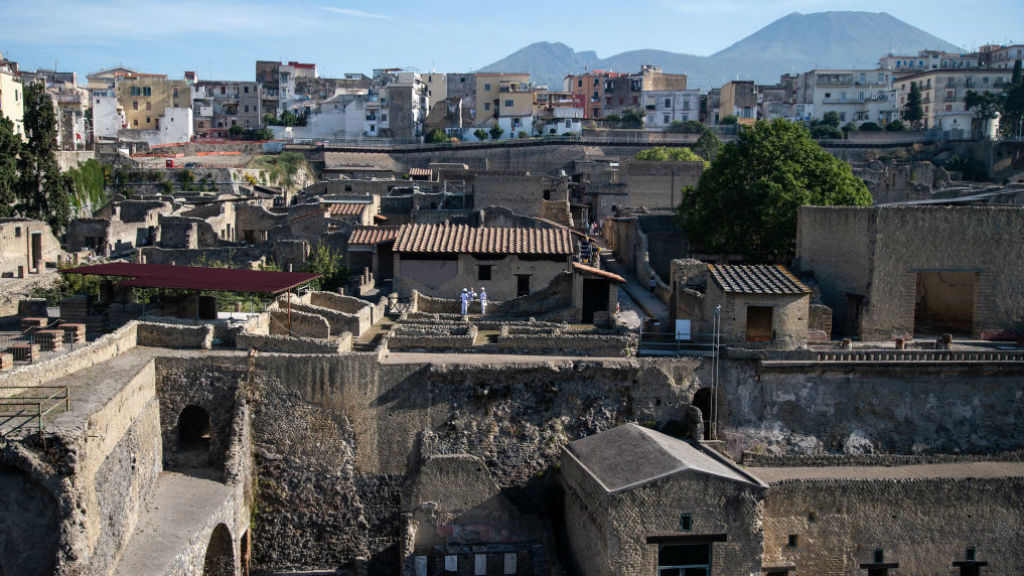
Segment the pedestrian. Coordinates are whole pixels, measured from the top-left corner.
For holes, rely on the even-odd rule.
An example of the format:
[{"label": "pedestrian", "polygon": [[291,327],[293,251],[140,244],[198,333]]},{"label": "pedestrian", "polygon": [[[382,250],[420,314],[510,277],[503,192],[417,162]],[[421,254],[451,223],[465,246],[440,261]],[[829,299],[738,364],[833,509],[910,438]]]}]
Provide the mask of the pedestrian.
[{"label": "pedestrian", "polygon": [[655,294],[656,287],[657,285],[656,280],[654,275],[653,274],[650,276],[649,283],[650,293],[653,297]]},{"label": "pedestrian", "polygon": [[485,287],[481,286],[479,297],[481,308],[481,315],[486,315],[487,300],[487,296],[486,292]]},{"label": "pedestrian", "polygon": [[461,313],[464,317],[468,312],[469,298],[468,289],[463,288],[461,295]]}]

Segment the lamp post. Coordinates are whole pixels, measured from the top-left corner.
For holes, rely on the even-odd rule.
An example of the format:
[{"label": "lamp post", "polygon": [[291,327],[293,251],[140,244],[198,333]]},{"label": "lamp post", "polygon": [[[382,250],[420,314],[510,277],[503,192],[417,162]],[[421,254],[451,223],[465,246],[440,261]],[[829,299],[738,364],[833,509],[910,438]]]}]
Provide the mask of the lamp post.
[{"label": "lamp post", "polygon": [[711,435],[712,439],[717,439],[717,417],[718,405],[717,396],[719,388],[719,368],[721,305],[716,305],[714,310],[713,333],[713,347],[714,351],[713,364],[714,373],[712,379],[711,418],[712,422],[711,431]]}]

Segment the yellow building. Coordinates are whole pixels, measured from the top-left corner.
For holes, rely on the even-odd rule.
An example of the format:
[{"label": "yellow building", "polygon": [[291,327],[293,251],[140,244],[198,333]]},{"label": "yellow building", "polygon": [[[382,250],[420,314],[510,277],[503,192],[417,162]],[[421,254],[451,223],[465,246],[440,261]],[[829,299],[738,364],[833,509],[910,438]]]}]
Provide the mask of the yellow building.
[{"label": "yellow building", "polygon": [[983,122],[979,122],[975,110],[967,110],[964,104],[964,99],[968,91],[1000,93],[1004,84],[1012,80],[1012,70],[1004,69],[937,69],[902,77],[896,81],[898,111],[902,113],[910,93],[911,86],[916,84],[921,92],[923,117],[921,127],[927,129],[938,129],[955,138],[970,137],[984,128]]},{"label": "yellow building", "polygon": [[23,110],[24,93],[22,84],[0,54],[0,115],[12,121],[14,125],[14,132],[24,137]]},{"label": "yellow building", "polygon": [[532,115],[533,94],[530,88],[530,75],[526,73],[476,73],[476,111],[475,120],[476,124],[486,124],[491,119],[502,115],[511,116]]},{"label": "yellow building", "polygon": [[117,102],[124,109],[126,128],[134,130],[155,130],[160,128],[159,120],[167,107],[190,108],[192,105],[190,88],[185,80],[168,80],[165,75],[136,74],[119,78],[116,88]]}]

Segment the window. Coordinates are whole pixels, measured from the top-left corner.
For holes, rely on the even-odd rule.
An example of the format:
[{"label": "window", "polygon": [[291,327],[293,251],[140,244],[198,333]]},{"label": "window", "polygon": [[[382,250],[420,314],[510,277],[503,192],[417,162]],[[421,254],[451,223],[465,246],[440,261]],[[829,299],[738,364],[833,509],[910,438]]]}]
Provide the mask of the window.
[{"label": "window", "polygon": [[530,275],[516,275],[517,287],[516,296],[525,296],[530,294]]},{"label": "window", "polygon": [[21,228],[20,226],[16,226],[14,230],[15,230],[15,236],[16,238],[21,237]]},{"label": "window", "polygon": [[485,83],[484,88],[485,91],[490,91],[491,89],[491,84],[487,83]]},{"label": "window", "polygon": [[976,549],[973,547],[968,547],[965,552],[965,560],[971,562],[976,561]]},{"label": "window", "polygon": [[382,114],[381,116],[381,120],[383,121],[387,121],[388,119],[388,118],[387,114]]},{"label": "window", "polygon": [[480,265],[478,268],[478,280],[483,280],[490,281],[492,278],[492,265]]},{"label": "window", "polygon": [[798,534],[790,534],[788,537],[788,541],[787,546],[792,547],[798,547],[799,539]]},{"label": "window", "polygon": [[224,95],[226,92],[226,88],[225,86],[221,86],[220,89],[220,94]]},{"label": "window", "polygon": [[146,122],[147,124],[151,123],[151,117],[146,116],[148,117],[146,117]]},{"label": "window", "polygon": [[138,119],[135,119],[134,122],[134,126],[138,126],[139,124],[139,123]]},{"label": "window", "polygon": [[247,114],[249,111],[249,105],[245,105],[244,108],[244,110]]},{"label": "window", "polygon": [[877,564],[884,563],[884,549],[875,549],[873,555],[873,562]]},{"label": "window", "polygon": [[146,103],[146,109],[147,111],[152,110],[152,102],[148,101]]},{"label": "window", "polygon": [[487,572],[487,554],[474,554],[474,576],[486,576]]},{"label": "window", "polygon": [[143,96],[151,96],[151,87],[147,86],[145,87],[143,87]]},{"label": "window", "polygon": [[513,552],[511,553],[504,553],[504,566],[503,575],[513,575],[517,573],[517,554]]},{"label": "window", "polygon": [[458,572],[458,555],[447,555],[444,557],[445,571],[451,572]]},{"label": "window", "polygon": [[692,530],[692,514],[686,513],[681,515],[679,525],[679,530],[683,532],[688,532]]},{"label": "window", "polygon": [[489,102],[485,102],[484,105],[484,110],[490,111],[490,104]]},{"label": "window", "polygon": [[244,86],[243,88],[243,92],[247,94],[249,92],[249,88],[248,86]]},{"label": "window", "polygon": [[772,307],[750,306],[747,309],[746,340],[754,342],[770,342],[772,339]]},{"label": "window", "polygon": [[133,110],[138,110],[139,108],[138,103],[137,101],[133,101],[132,107],[133,105]]},{"label": "window", "polygon": [[663,116],[663,123],[665,124],[669,124],[670,122],[670,115],[666,114],[664,115]]},{"label": "window", "polygon": [[583,83],[582,77],[581,79],[578,79],[578,87],[581,88]]},{"label": "window", "polygon": [[509,99],[506,99],[504,102],[504,106],[509,108],[513,106],[514,104],[513,100]]},{"label": "window", "polygon": [[706,544],[689,545],[663,545],[659,547],[658,556],[658,576],[709,576],[711,561],[711,544]]},{"label": "window", "polygon": [[669,98],[665,98],[664,101],[664,107],[666,108],[670,108],[671,106],[671,99]]}]

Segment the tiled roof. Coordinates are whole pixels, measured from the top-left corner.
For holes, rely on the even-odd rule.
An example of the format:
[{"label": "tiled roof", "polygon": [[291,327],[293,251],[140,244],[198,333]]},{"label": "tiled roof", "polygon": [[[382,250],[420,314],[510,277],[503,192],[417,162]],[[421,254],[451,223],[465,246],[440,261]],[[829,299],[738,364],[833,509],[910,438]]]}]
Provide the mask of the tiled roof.
[{"label": "tiled roof", "polygon": [[395,252],[416,253],[466,253],[491,254],[572,255],[572,243],[569,232],[563,228],[491,228],[446,224],[407,224],[402,227],[394,248]]},{"label": "tiled roof", "polygon": [[242,292],[276,294],[303,284],[321,276],[319,274],[198,267],[113,262],[104,264],[59,270],[63,274],[77,274],[107,276],[118,276],[132,278],[118,283],[123,286]]},{"label": "tiled roof", "polygon": [[409,168],[409,176],[411,177],[420,176],[424,176],[428,177],[432,176],[432,170],[428,168],[415,168]]},{"label": "tiled roof", "polygon": [[327,203],[325,206],[329,216],[350,215],[358,215],[370,205],[366,203],[354,203],[350,202],[346,203]]},{"label": "tiled roof", "polygon": [[765,265],[709,265],[710,272],[716,283],[727,293],[754,294],[803,294],[812,292],[809,288],[801,282],[784,267],[780,265],[771,266]]},{"label": "tiled roof", "polygon": [[348,245],[374,245],[396,240],[399,233],[399,227],[384,227],[375,226],[371,227],[356,227],[352,232],[348,241]]},{"label": "tiled roof", "polygon": [[616,281],[616,282],[625,283],[625,279],[618,275],[608,271],[586,265],[579,263],[573,263],[574,269],[580,272],[592,274],[598,276]]}]

